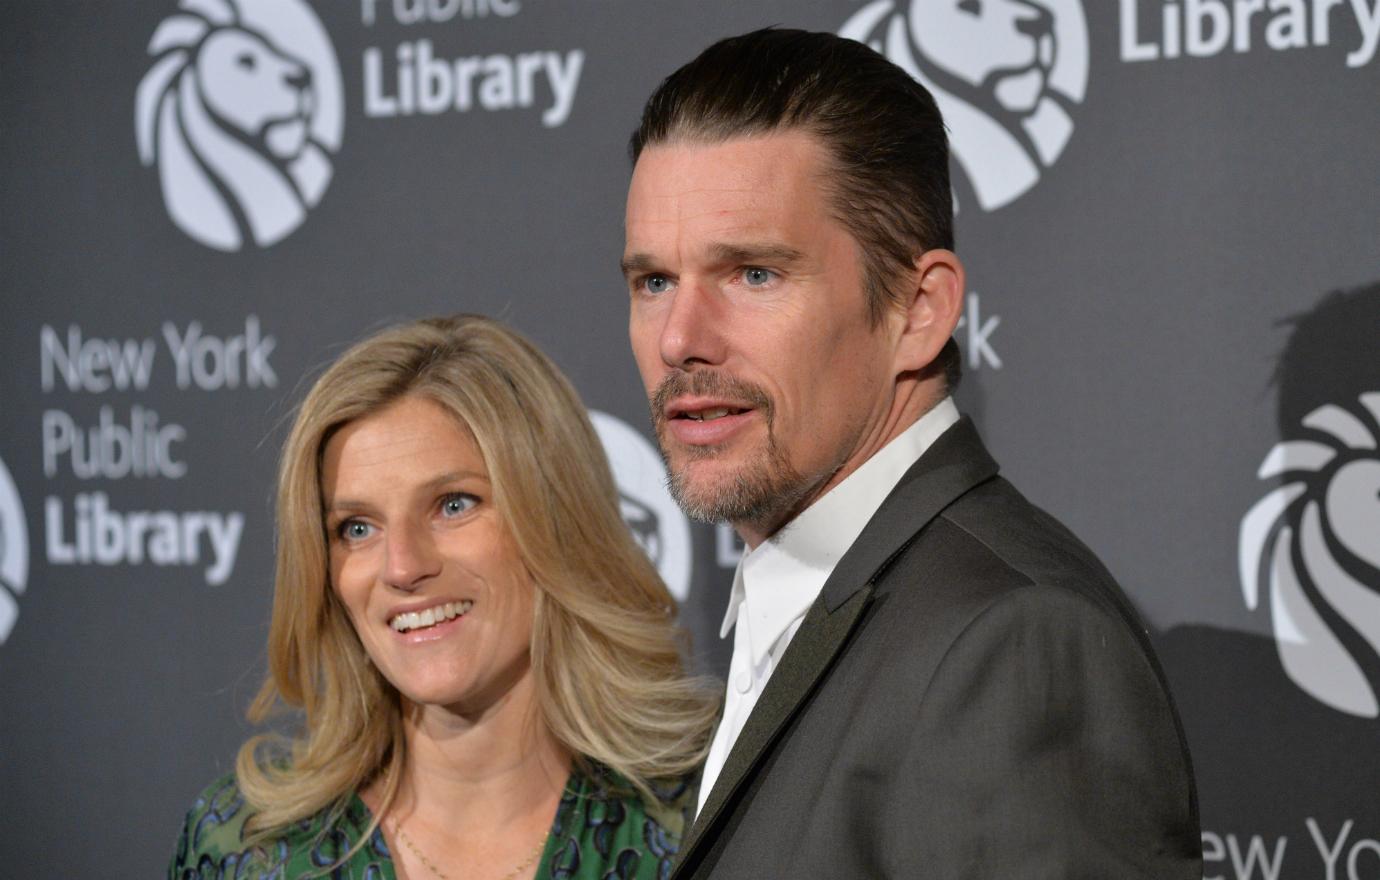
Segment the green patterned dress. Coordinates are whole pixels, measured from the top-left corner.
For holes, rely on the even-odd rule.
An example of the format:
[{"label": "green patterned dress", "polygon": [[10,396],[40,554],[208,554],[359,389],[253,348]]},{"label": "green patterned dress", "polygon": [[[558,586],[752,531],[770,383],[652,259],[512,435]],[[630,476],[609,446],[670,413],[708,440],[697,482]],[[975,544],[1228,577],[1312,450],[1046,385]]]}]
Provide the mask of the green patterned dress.
[{"label": "green patterned dress", "polygon": [[[376,829],[361,848],[342,865],[336,862],[360,840],[373,817],[359,797],[353,795],[341,810],[323,812],[297,824],[279,838],[251,847],[243,842],[243,825],[250,812],[232,775],[219,779],[203,792],[189,811],[167,876],[172,880],[227,880],[243,878],[272,878],[284,880],[313,876],[344,880],[396,880],[393,862],[383,834]],[[592,773],[571,772],[534,877],[540,880],[664,880],[669,877],[687,812],[694,807],[694,792],[684,781],[657,789],[660,802],[650,806],[611,772],[596,767]]]}]

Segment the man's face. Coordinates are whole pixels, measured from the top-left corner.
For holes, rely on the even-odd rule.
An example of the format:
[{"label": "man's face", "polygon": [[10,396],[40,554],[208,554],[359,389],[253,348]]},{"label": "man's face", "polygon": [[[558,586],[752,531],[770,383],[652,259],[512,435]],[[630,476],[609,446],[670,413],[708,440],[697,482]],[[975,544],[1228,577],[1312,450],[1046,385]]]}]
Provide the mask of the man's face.
[{"label": "man's face", "polygon": [[830,170],[825,150],[811,134],[790,131],[714,144],[675,142],[646,148],[636,165],[628,197],[624,267],[631,293],[630,332],[632,348],[650,400],[657,435],[671,472],[672,491],[688,513],[702,519],[731,521],[754,546],[858,466],[879,446],[894,391],[893,355],[899,320],[890,313],[875,330],[868,319],[858,244],[832,215],[822,184]]}]

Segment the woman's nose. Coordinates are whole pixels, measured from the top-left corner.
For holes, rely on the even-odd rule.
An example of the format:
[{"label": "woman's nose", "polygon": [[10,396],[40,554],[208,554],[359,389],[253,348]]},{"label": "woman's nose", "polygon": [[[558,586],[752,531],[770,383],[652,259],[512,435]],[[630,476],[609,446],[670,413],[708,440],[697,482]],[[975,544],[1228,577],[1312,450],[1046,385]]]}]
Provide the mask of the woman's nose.
[{"label": "woman's nose", "polygon": [[387,584],[396,588],[408,591],[416,590],[428,579],[440,572],[440,561],[434,541],[427,530],[420,527],[406,526],[389,530],[387,537],[384,579]]}]

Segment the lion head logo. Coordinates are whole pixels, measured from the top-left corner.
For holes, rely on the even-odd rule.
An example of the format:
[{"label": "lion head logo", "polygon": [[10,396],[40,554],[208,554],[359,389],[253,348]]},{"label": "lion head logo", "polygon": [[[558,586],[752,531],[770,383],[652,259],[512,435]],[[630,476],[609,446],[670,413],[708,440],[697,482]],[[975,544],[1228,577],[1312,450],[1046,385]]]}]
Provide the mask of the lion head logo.
[{"label": "lion head logo", "polygon": [[654,564],[659,564],[662,552],[659,522],[655,512],[646,504],[623,492],[619,492],[619,507],[622,518],[636,541]]},{"label": "lion head logo", "polygon": [[4,464],[0,460],[0,645],[6,641],[16,622],[19,611],[17,597],[25,591],[28,576],[29,552],[27,527],[17,488]]},{"label": "lion head logo", "polygon": [[667,473],[661,456],[648,440],[620,419],[598,411],[589,411],[591,422],[605,450],[619,495],[620,512],[634,538],[654,563],[673,596],[681,602],[688,597],[692,572],[692,542],[689,522],[672,498],[667,487]]},{"label": "lion head logo", "polygon": [[1380,285],[1329,294],[1314,310],[1298,318],[1278,370],[1280,441],[1265,455],[1256,476],[1275,483],[1245,514],[1239,527],[1238,563],[1241,586],[1247,608],[1266,607],[1284,672],[1304,691],[1331,708],[1359,717],[1380,718],[1380,363],[1374,358],[1374,329],[1380,319]]},{"label": "lion head logo", "polygon": [[1073,132],[1071,109],[1084,98],[1088,72],[1087,29],[1080,0],[911,0],[906,8],[899,9],[900,0],[873,0],[848,19],[839,35],[869,44],[930,89],[951,132],[954,155],[982,208],[989,211],[1005,206],[1028,191],[1061,154]]},{"label": "lion head logo", "polygon": [[1302,426],[1322,438],[1289,440],[1274,445],[1257,472],[1261,479],[1284,477],[1285,481],[1261,498],[1243,518],[1239,540],[1240,571],[1246,605],[1254,610],[1267,590],[1272,623],[1284,669],[1294,681],[1319,700],[1341,711],[1364,717],[1380,717],[1375,686],[1326,620],[1330,617],[1357,634],[1372,655],[1380,651],[1380,454],[1380,391],[1363,395],[1354,408],[1328,404],[1308,414]]},{"label": "lion head logo", "polygon": [[136,95],[136,135],[140,158],[145,167],[157,166],[164,202],[173,221],[194,240],[223,251],[238,251],[249,241],[262,248],[275,244],[297,228],[320,200],[332,176],[331,154],[339,148],[344,117],[338,65],[323,28],[301,0],[181,0],[179,12],[165,19],[155,31],[147,51],[155,60],[141,82]]}]

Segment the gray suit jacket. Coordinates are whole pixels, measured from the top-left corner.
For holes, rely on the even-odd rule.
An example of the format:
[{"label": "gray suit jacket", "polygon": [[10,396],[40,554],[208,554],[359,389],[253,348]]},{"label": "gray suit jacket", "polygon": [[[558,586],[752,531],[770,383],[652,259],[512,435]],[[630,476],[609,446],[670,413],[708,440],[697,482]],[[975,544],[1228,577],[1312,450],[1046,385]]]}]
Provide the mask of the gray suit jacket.
[{"label": "gray suit jacket", "polygon": [[774,672],[682,847],[676,878],[1167,878],[1202,880],[1201,848],[1195,788],[1182,729],[1142,623],[1107,571],[1077,538],[1001,479],[970,421],[965,418],[943,435],[906,474],[832,573]]}]

